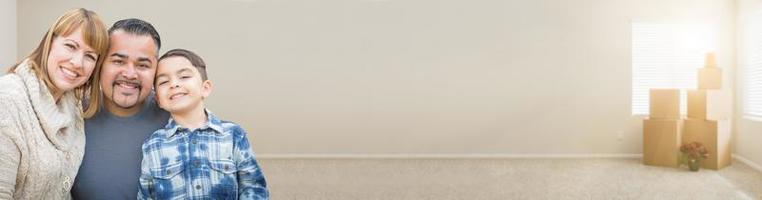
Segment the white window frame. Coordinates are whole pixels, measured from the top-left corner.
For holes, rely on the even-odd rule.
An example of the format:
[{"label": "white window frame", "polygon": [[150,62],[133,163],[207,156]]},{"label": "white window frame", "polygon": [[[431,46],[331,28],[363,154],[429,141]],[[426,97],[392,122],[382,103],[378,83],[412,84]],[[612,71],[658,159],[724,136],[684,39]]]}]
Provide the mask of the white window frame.
[{"label": "white window frame", "polygon": [[741,42],[742,50],[743,80],[743,88],[742,103],[743,107],[742,112],[744,118],[762,122],[762,24],[762,12],[758,12],[745,20],[744,28]]},{"label": "white window frame", "polygon": [[715,32],[708,26],[704,26],[669,23],[657,23],[635,21],[631,22],[632,51],[632,71],[631,112],[632,116],[645,116],[649,114],[649,89],[654,88],[674,88],[681,89],[680,105],[681,115],[685,115],[687,104],[686,90],[697,88],[697,78],[698,68],[703,67],[705,53],[711,51],[716,45]]}]

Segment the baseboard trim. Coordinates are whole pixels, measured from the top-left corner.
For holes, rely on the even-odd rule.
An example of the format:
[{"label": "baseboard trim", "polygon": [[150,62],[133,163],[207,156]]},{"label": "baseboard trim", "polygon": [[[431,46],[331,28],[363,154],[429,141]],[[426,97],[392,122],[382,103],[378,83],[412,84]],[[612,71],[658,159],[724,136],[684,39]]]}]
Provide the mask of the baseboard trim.
[{"label": "baseboard trim", "polygon": [[[602,158],[625,159],[629,159],[642,158],[642,154],[256,154],[257,159],[589,159]],[[762,166],[737,154],[731,156],[736,160],[743,163],[762,173]]]},{"label": "baseboard trim", "polygon": [[628,159],[641,158],[643,154],[258,154],[255,156],[259,159],[576,159],[605,158]]},{"label": "baseboard trim", "polygon": [[748,159],[736,154],[731,155],[734,159],[747,165],[761,173],[762,173],[762,165],[760,165]]}]

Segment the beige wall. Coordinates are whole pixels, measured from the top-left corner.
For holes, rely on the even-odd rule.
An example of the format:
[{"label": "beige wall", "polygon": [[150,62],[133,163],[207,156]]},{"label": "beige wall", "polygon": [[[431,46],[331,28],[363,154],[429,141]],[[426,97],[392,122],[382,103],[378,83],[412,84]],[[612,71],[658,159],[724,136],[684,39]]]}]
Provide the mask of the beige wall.
[{"label": "beige wall", "polygon": [[630,20],[677,21],[692,19],[714,22],[719,25],[718,61],[721,66],[733,72],[735,4],[733,0],[539,0],[535,1],[505,0],[458,1],[454,0],[362,0],[152,1],[52,1],[26,0],[19,2],[19,52],[29,51],[47,25],[65,9],[82,6],[98,11],[109,24],[120,18],[137,17],[150,21],[160,30],[164,44],[163,51],[181,47],[196,51],[206,59],[216,88],[207,105],[218,115],[241,124],[253,135],[254,147],[258,154],[605,154],[640,154],[642,149],[641,117],[630,116],[631,73],[630,62]]},{"label": "beige wall", "polygon": [[[745,52],[743,47],[747,44],[742,35],[745,24],[749,23],[750,16],[762,13],[762,0],[738,0],[738,29],[739,34],[738,55],[739,65],[736,82],[738,86],[736,93],[736,117],[735,153],[753,162],[758,166],[762,166],[762,141],[762,121],[759,119],[753,119],[745,118],[742,111],[743,107],[742,96],[742,92],[744,88],[744,67],[743,69]],[[753,23],[762,23],[758,20]]]},{"label": "beige wall", "polygon": [[0,0],[0,27],[2,27],[2,31],[0,31],[0,75],[5,73],[7,67],[15,63],[17,58],[17,37],[16,35],[17,31],[16,20],[17,16],[16,11],[16,0]]}]

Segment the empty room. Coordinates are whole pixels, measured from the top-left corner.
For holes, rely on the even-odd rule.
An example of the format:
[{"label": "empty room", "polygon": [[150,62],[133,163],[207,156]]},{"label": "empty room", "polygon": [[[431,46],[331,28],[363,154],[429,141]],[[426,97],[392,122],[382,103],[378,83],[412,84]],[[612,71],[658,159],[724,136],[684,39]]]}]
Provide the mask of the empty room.
[{"label": "empty room", "polygon": [[412,199],[762,199],[762,0],[319,0],[196,0],[190,1],[0,0],[0,199]]}]

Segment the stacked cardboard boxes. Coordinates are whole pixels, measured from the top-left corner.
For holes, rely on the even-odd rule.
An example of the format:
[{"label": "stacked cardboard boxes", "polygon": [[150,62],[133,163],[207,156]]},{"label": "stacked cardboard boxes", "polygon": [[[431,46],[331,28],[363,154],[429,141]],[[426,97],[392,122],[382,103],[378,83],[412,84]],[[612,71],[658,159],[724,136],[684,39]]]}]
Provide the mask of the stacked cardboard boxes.
[{"label": "stacked cardboard boxes", "polygon": [[651,89],[649,94],[650,108],[650,116],[643,121],[643,163],[647,165],[673,167],[679,167],[679,146],[681,145],[683,122],[680,117],[680,89]]},{"label": "stacked cardboard boxes", "polygon": [[730,91],[722,88],[722,70],[716,66],[715,57],[711,53],[706,55],[705,66],[698,71],[698,90],[688,90],[687,99],[688,106],[687,117],[684,122],[684,130],[682,143],[698,142],[704,145],[709,152],[708,158],[702,161],[702,167],[712,169],[720,169],[731,164],[730,137],[731,133],[730,122],[732,97]]},{"label": "stacked cardboard boxes", "polygon": [[702,163],[702,167],[712,169],[720,169],[731,164],[730,136],[731,132],[730,123],[732,97],[730,91],[722,88],[722,70],[716,66],[714,54],[710,53],[706,55],[704,68],[698,69],[698,90],[687,90],[687,118],[683,120],[680,115],[680,89],[650,89],[650,116],[643,121],[643,162],[647,165],[674,167],[679,167],[680,145],[692,142],[699,142],[707,148],[709,155]]}]

